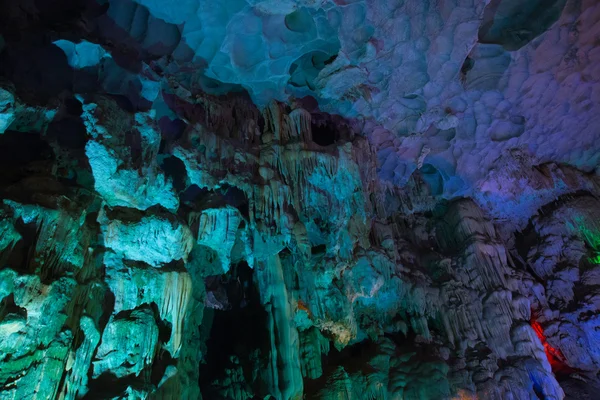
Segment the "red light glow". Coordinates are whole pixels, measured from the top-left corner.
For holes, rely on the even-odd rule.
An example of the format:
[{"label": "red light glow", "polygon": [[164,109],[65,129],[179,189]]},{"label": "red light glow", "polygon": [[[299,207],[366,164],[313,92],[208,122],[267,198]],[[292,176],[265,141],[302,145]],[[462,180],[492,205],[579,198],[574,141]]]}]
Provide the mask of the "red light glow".
[{"label": "red light glow", "polygon": [[543,344],[545,351],[548,360],[551,365],[553,372],[558,373],[569,373],[573,372],[571,368],[567,365],[564,356],[560,350],[555,348],[548,343],[542,327],[540,323],[536,320],[532,320],[531,325],[542,344]]}]

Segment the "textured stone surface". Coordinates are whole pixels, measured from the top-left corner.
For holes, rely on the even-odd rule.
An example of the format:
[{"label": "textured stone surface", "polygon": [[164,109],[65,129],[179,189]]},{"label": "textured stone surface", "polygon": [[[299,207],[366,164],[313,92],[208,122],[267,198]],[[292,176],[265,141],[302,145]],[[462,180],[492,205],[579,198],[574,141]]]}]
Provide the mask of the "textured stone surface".
[{"label": "textured stone surface", "polygon": [[0,399],[17,399],[340,399],[594,399],[600,383],[600,292],[599,68],[600,5],[593,1],[531,1],[210,0],[6,1],[0,14]]}]

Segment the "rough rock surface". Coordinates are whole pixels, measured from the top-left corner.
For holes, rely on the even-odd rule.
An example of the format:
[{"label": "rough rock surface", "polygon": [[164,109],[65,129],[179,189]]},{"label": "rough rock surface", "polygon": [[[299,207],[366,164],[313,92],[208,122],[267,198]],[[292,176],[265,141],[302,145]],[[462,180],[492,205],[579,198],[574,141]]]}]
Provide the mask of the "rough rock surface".
[{"label": "rough rock surface", "polygon": [[600,180],[597,167],[600,155],[600,3],[583,0],[521,1],[321,0],[89,0],[5,1],[0,12],[0,399],[303,399],[595,399],[600,385]]}]

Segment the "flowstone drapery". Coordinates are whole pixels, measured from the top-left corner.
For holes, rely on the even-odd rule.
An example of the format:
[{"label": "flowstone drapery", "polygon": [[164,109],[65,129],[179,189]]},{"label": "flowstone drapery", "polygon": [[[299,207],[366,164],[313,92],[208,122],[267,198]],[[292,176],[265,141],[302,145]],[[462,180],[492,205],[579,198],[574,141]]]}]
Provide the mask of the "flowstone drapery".
[{"label": "flowstone drapery", "polygon": [[0,399],[355,399],[594,399],[600,388],[600,201],[598,121],[600,5],[592,1],[517,1],[223,0],[85,0],[5,1],[0,12]]}]

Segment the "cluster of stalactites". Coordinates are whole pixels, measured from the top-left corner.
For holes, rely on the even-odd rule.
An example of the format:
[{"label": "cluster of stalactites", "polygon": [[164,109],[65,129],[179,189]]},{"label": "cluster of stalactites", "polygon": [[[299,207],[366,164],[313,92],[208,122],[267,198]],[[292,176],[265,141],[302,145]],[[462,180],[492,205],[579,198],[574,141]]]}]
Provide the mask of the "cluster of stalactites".
[{"label": "cluster of stalactites", "polygon": [[294,142],[311,143],[312,141],[311,116],[309,112],[300,108],[294,110],[288,114],[284,111],[282,103],[272,102],[265,110],[266,133],[273,136],[263,140],[263,143],[268,143],[272,140],[283,145]]}]

